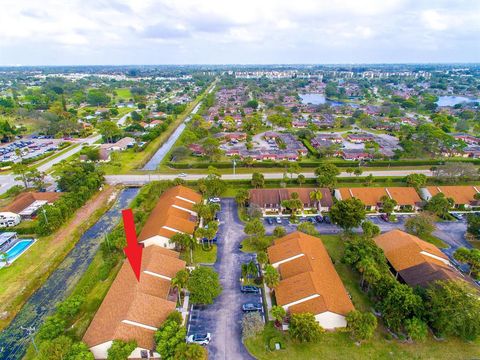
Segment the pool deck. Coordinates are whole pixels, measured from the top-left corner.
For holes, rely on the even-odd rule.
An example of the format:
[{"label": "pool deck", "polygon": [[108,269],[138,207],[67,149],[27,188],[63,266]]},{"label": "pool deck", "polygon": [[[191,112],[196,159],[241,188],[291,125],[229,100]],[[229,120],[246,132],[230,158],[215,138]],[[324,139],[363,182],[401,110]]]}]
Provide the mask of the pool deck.
[{"label": "pool deck", "polygon": [[[22,252],[12,259],[9,259],[9,263],[8,266],[10,266],[36,243],[37,239],[35,238],[20,238],[10,247],[9,251],[11,249],[18,244],[23,241],[29,240],[33,240]],[[0,261],[0,269],[6,266],[6,263],[2,261]]]}]

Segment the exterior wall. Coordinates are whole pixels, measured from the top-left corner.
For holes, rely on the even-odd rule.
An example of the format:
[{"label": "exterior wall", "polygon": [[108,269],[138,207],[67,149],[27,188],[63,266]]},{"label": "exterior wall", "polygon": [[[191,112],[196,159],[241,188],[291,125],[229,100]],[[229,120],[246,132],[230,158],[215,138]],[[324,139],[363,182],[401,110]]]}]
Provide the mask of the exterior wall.
[{"label": "exterior wall", "polygon": [[175,248],[175,244],[171,243],[169,239],[168,238],[157,235],[155,236],[147,239],[141,242],[143,243],[145,247],[151,246],[153,245],[163,247],[169,249],[173,249]]},{"label": "exterior wall", "polygon": [[[111,346],[113,342],[114,341],[109,341],[102,344],[100,344],[90,348],[90,350],[93,354],[95,359],[107,359],[108,351],[108,350]],[[149,350],[138,347],[130,354],[129,359],[140,359],[142,351],[147,351],[148,355],[150,353]],[[154,357],[149,357],[149,359],[160,359],[160,355],[154,351],[153,356]]]},{"label": "exterior wall", "polygon": [[325,329],[330,330],[342,327],[346,327],[347,326],[347,322],[346,321],[345,316],[330,312],[326,312],[322,313],[315,316],[316,321]]}]

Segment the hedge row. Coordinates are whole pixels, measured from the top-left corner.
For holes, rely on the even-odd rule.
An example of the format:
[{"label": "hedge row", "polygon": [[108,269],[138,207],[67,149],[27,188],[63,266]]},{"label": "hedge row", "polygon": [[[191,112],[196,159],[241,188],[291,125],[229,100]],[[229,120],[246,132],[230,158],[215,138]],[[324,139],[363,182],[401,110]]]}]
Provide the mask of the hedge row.
[{"label": "hedge row", "polygon": [[[391,167],[414,166],[434,166],[443,165],[449,161],[439,160],[377,160],[375,161],[363,162],[361,167]],[[229,162],[212,162],[184,163],[168,162],[167,166],[176,169],[206,169],[210,166],[220,169],[231,168],[233,163]],[[237,162],[237,167],[266,168],[283,168],[282,163],[270,161],[255,162],[247,166],[241,161]],[[328,162],[340,168],[356,167],[360,163],[356,161],[335,160],[337,161],[328,161]],[[303,161],[297,163],[303,168],[317,168],[320,164],[325,162],[319,161]],[[468,162],[476,165],[480,165],[480,159],[463,159],[462,162]]]}]

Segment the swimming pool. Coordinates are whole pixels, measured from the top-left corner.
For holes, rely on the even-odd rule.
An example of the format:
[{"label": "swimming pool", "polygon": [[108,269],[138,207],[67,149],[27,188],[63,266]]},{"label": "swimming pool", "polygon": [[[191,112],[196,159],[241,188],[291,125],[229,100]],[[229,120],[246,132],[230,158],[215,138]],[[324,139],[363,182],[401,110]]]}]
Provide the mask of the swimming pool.
[{"label": "swimming pool", "polygon": [[21,255],[30,246],[34,243],[34,239],[25,239],[27,240],[22,240],[20,241],[7,251],[5,252],[8,256],[8,261],[11,262]]}]

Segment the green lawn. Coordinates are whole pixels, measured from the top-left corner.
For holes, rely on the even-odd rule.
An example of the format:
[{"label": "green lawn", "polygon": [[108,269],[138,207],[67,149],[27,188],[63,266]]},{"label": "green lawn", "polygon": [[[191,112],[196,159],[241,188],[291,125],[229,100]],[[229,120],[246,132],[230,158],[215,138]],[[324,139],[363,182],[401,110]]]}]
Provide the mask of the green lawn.
[{"label": "green lawn", "polygon": [[115,91],[117,94],[117,98],[121,99],[128,100],[132,98],[132,96],[131,92],[129,88],[117,88],[119,89],[115,89]]},{"label": "green lawn", "polygon": [[446,243],[439,238],[433,235],[424,235],[419,237],[421,238],[421,239],[430,243],[438,247],[439,248],[447,248],[448,246]]},{"label": "green lawn", "polygon": [[[211,248],[207,249],[202,246],[197,246],[193,251],[193,263],[196,264],[202,263],[203,264],[215,264],[217,257],[217,245],[213,244]],[[181,254],[181,259],[185,260],[191,266],[190,257],[190,251],[183,251]]]},{"label": "green lawn", "polygon": [[[455,339],[451,339],[443,341],[436,341],[431,335],[424,343],[412,344],[391,339],[381,322],[373,339],[360,345],[356,345],[345,331],[340,330],[336,332],[326,332],[318,343],[297,343],[291,340],[287,333],[282,333],[275,329],[270,322],[261,335],[246,340],[245,345],[252,355],[259,359],[286,359],[290,360],[329,359],[396,359],[470,359],[477,358],[480,353],[480,340],[470,343]],[[355,308],[362,311],[369,311],[372,306],[370,299],[359,289],[360,275],[347,265],[340,262],[344,251],[344,243],[340,236],[334,235],[319,235],[334,263],[336,269],[352,299]],[[268,350],[268,341],[274,336],[282,339],[285,349],[274,351]]]},{"label": "green lawn", "polygon": [[[271,360],[276,359],[301,360],[319,359],[330,360],[344,359],[353,360],[376,359],[380,360],[387,359],[397,360],[402,359],[408,360],[413,359],[472,359],[477,358],[480,350],[480,343],[468,343],[457,340],[437,341],[430,337],[426,342],[415,344],[403,343],[393,340],[389,340],[388,336],[378,332],[374,339],[357,346],[347,333],[339,331],[325,333],[320,341],[316,343],[297,343],[292,341],[287,334],[282,334],[271,325],[268,325],[262,335],[246,340],[245,344],[252,355],[259,359]],[[279,351],[271,351],[267,349],[266,345],[273,336],[282,338],[282,342],[286,348]]]}]

